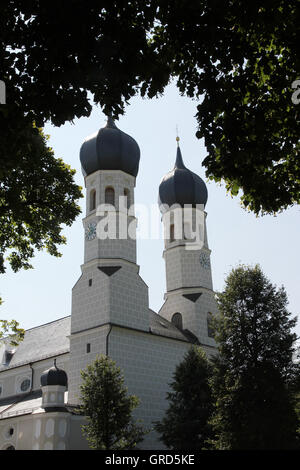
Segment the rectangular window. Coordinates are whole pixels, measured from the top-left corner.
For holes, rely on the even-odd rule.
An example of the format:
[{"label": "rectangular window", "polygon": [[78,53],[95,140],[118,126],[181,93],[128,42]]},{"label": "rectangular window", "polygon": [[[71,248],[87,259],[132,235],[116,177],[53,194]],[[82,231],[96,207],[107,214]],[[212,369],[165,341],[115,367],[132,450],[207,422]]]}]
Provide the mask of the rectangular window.
[{"label": "rectangular window", "polygon": [[90,343],[87,343],[86,348],[86,352],[89,353],[90,353],[91,349],[91,347]]},{"label": "rectangular window", "polygon": [[92,286],[92,279],[89,279],[89,286]]}]

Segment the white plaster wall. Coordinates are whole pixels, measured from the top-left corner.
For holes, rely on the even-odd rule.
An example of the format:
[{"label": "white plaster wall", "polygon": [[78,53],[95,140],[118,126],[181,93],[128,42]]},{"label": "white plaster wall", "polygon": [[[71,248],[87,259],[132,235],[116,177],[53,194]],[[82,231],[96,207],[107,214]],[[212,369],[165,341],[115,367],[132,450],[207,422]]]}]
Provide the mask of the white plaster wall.
[{"label": "white plaster wall", "polygon": [[[100,260],[91,266],[83,266],[82,275],[74,287],[72,293],[72,306],[71,333],[96,327],[108,322],[118,323],[119,324],[149,330],[148,299],[148,288],[138,273],[139,269],[137,265],[119,260],[106,263]],[[99,267],[108,266],[121,266],[120,270],[109,276],[97,268]],[[92,285],[89,287],[89,280],[92,280]]]},{"label": "white plaster wall", "polygon": [[137,272],[136,266],[127,264],[123,266],[120,270],[110,277],[111,281],[110,288],[110,314],[111,322],[130,327],[149,331],[149,312],[148,287]]},{"label": "white plaster wall", "polygon": [[[170,248],[164,252],[164,257],[166,265],[166,275],[167,291],[171,291],[175,289],[186,287],[204,287],[212,290],[212,281],[211,270],[210,268],[206,269],[200,263],[200,250],[189,250],[184,246],[175,246]],[[201,250],[208,256],[210,255],[210,251],[205,249]]]},{"label": "white plaster wall", "polygon": [[196,291],[202,295],[194,302],[184,297],[183,294],[194,293],[196,292],[191,289],[184,289],[166,294],[166,300],[159,313],[159,314],[171,322],[173,314],[178,312],[182,314],[183,329],[188,329],[196,336],[201,344],[216,347],[214,339],[208,336],[207,321],[207,316],[210,311],[213,315],[217,314],[217,307],[213,292],[203,288]]},{"label": "white plaster wall", "polygon": [[[71,335],[70,344],[71,349],[70,352],[70,359],[68,381],[68,403],[73,404],[79,404],[81,377],[80,371],[86,368],[87,365],[95,360],[97,355],[102,354],[106,354],[106,338],[110,328],[108,325]],[[86,346],[89,342],[90,346],[90,351],[88,354]]]},{"label": "white plaster wall", "polygon": [[18,385],[23,379],[30,378],[31,381],[31,370],[28,365],[25,365],[20,367],[4,371],[1,371],[0,376],[0,381],[2,385],[2,390],[1,399],[18,393]]},{"label": "white plaster wall", "polygon": [[[140,405],[135,411],[134,415],[137,419],[141,419],[145,428],[153,428],[153,422],[161,419],[168,405],[166,397],[175,367],[182,359],[184,354],[191,344],[183,342],[145,333],[113,327],[109,339],[109,356],[114,359],[123,372],[125,377],[125,382],[128,387],[128,393],[137,395],[140,400]],[[159,449],[163,448],[163,444],[158,441],[156,433],[152,430],[145,438],[144,442],[138,446],[144,449]]]},{"label": "white plaster wall", "polygon": [[[96,208],[105,204],[105,191],[106,187],[113,187],[115,194],[115,207],[119,218],[119,210],[122,211],[122,207],[119,207],[119,197],[124,195],[124,188],[129,191],[130,206],[134,206],[134,196],[135,178],[122,171],[116,170],[100,170],[86,177],[86,216],[83,220],[84,232],[90,222],[98,224],[104,216],[97,215],[97,209],[93,211],[89,211],[90,199],[89,195],[92,190],[96,190]],[[135,238],[119,239],[119,225],[117,221],[117,239],[110,240],[109,238],[101,240],[97,237],[92,240],[85,240],[84,249],[84,263],[96,258],[122,258],[135,263],[136,261],[136,242]],[[127,219],[127,226],[131,225],[131,228],[136,222],[134,216],[134,208],[131,207],[130,213]]]},{"label": "white plaster wall", "polygon": [[[178,208],[172,209],[165,213],[162,218],[165,234],[169,233],[170,224],[175,224],[175,240],[173,241],[168,238],[165,241],[165,249],[163,255],[165,262],[167,291],[185,287],[204,287],[212,290],[212,282],[211,267],[205,269],[200,263],[200,253],[204,253],[209,259],[210,255],[210,251],[208,246],[206,220],[207,216],[206,212],[194,209],[186,212],[190,214],[190,218],[186,219],[184,209]],[[190,228],[189,233],[196,231],[198,235],[198,241],[202,242],[203,246],[198,247],[190,241],[188,234],[183,233],[181,238],[177,239],[179,232],[176,231],[178,226],[181,229],[186,223],[185,220],[190,220],[187,224]]]},{"label": "white plaster wall", "polygon": [[[71,333],[98,326],[109,321],[110,311],[110,277],[98,269],[97,264],[93,264],[92,266],[84,268],[81,276],[73,288],[72,293]],[[89,280],[92,279],[92,285],[89,287]]]},{"label": "white plaster wall", "polygon": [[[84,418],[63,412],[46,412],[41,411],[29,415],[17,416],[13,418],[0,421],[0,451],[6,449],[9,445],[13,445],[16,450],[88,450],[87,442],[82,433],[81,427],[85,422]],[[14,431],[12,436],[8,435],[11,427]]]},{"label": "white plaster wall", "polygon": [[[53,357],[35,362],[32,365],[32,370],[28,364],[17,367],[1,371],[0,374],[0,382],[3,386],[3,390],[0,399],[8,397],[16,394],[25,395],[31,390],[38,390],[40,387],[40,378],[43,372],[53,366]],[[69,357],[69,353],[56,356],[57,362],[56,361],[57,367],[63,369],[68,375]],[[29,389],[23,393],[19,390],[19,384],[26,378],[32,379],[33,375],[33,381]]]}]

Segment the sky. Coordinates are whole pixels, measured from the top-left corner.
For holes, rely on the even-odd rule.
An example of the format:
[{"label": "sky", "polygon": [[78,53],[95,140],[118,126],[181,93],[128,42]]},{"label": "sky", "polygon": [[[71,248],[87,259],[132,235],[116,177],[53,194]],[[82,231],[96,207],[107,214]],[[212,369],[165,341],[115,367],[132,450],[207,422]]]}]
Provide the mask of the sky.
[{"label": "sky", "polygon": [[[205,180],[205,168],[201,164],[206,155],[204,142],[196,138],[197,123],[195,118],[197,101],[181,96],[173,83],[167,87],[163,96],[152,100],[136,97],[131,100],[124,115],[116,123],[117,127],[133,137],[139,145],[141,152],[139,171],[136,182],[135,203],[157,207],[158,187],[163,176],[174,167],[177,146],[176,137],[178,131],[183,159],[186,166],[206,181],[208,192],[208,201],[206,206],[208,239],[211,255],[212,274],[214,291],[222,291],[227,274],[239,264],[254,265],[258,263],[269,280],[279,287],[283,285],[286,289],[289,301],[289,310],[293,316],[298,316],[300,301],[299,241],[300,237],[300,206],[295,206],[275,216],[257,217],[241,208],[238,196],[233,198],[227,194],[224,186]],[[32,262],[35,269],[14,273],[8,268],[6,274],[1,275],[0,294],[4,302],[1,308],[0,318],[16,319],[22,328],[27,329],[70,315],[72,288],[80,276],[83,259],[84,234],[82,220],[84,216],[85,198],[80,200],[82,213],[71,226],[63,229],[68,243],[60,249],[62,258],[54,258],[46,252],[37,252]],[[50,146],[54,149],[55,154],[76,170],[75,181],[85,192],[79,157],[79,150],[85,138],[106,125],[106,118],[99,107],[94,106],[90,117],[77,119],[60,127],[55,127],[49,124],[45,125],[45,132],[50,135]],[[164,261],[162,257],[163,243],[161,239],[137,239],[137,262],[140,267],[140,274],[148,286],[150,307],[157,312],[161,307],[166,286]],[[295,329],[300,337],[300,323]]]}]

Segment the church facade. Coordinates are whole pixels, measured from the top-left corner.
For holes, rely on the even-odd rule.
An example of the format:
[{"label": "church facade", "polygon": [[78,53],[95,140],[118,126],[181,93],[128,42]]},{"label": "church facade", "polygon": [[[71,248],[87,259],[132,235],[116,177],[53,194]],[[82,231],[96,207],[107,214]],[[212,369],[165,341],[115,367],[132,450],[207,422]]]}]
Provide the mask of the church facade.
[{"label": "church facade", "polygon": [[[80,157],[86,190],[86,213],[83,220],[84,232],[84,262],[81,268],[81,275],[72,290],[72,310],[70,316],[27,330],[23,341],[14,349],[5,339],[0,344],[0,450],[89,449],[80,429],[85,419],[76,411],[80,400],[81,371],[101,353],[112,358],[122,370],[129,393],[137,395],[141,402],[133,414],[148,429],[153,428],[153,422],[161,419],[167,407],[166,395],[176,367],[193,343],[201,346],[209,356],[216,350],[210,326],[210,318],[218,312],[214,296],[206,224],[207,189],[203,180],[184,165],[179,145],[174,168],[162,179],[159,189],[159,203],[165,235],[164,257],[166,269],[166,291],[163,304],[158,314],[149,308],[148,287],[140,276],[136,258],[136,242],[135,231],[137,222],[134,212],[134,189],[139,167],[140,151],[135,140],[117,128],[112,119],[108,118],[107,125],[85,140],[80,150]],[[162,449],[162,445],[153,429],[139,447],[145,449]]]}]

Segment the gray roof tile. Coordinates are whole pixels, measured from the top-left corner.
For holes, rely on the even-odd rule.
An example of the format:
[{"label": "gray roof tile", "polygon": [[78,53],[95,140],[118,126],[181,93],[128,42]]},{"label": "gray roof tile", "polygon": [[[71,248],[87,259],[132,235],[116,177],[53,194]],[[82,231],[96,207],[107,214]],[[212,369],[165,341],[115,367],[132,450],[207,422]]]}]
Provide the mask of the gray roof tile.
[{"label": "gray roof tile", "polygon": [[69,352],[69,343],[70,325],[71,317],[69,316],[43,325],[26,330],[24,340],[19,344],[13,357],[8,366],[1,366],[0,371],[5,370],[47,358],[53,356]]}]

